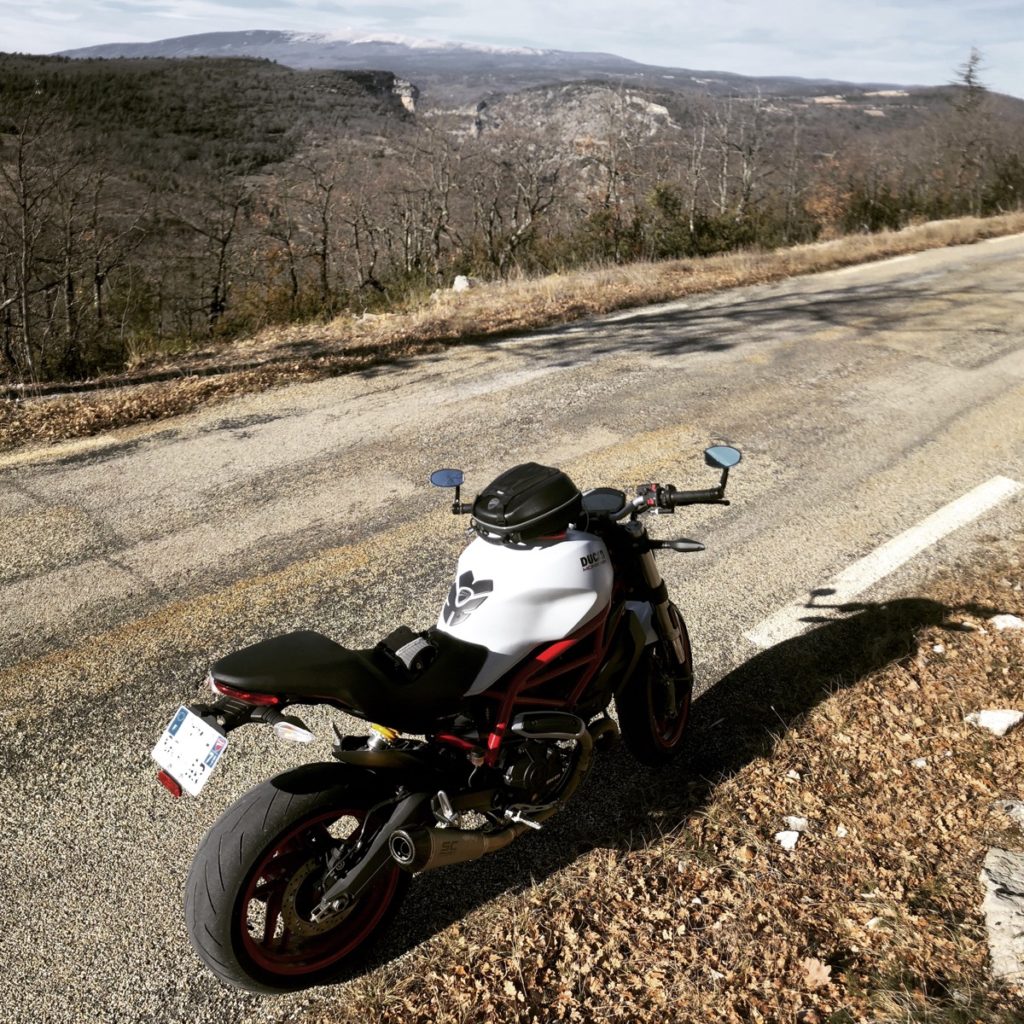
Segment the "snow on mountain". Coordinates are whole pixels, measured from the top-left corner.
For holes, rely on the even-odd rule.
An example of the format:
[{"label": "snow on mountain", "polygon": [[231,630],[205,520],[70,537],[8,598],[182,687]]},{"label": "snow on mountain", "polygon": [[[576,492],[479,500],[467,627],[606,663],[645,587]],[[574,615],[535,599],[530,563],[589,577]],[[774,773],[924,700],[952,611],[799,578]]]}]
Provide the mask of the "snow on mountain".
[{"label": "snow on mountain", "polygon": [[498,55],[537,56],[546,56],[556,51],[524,47],[505,47],[474,43],[448,41],[385,33],[357,33],[352,29],[342,32],[315,33],[309,32],[288,32],[282,33],[296,43],[345,43],[353,45],[374,44],[387,44],[400,46],[415,50],[448,51],[454,52],[461,51]]}]

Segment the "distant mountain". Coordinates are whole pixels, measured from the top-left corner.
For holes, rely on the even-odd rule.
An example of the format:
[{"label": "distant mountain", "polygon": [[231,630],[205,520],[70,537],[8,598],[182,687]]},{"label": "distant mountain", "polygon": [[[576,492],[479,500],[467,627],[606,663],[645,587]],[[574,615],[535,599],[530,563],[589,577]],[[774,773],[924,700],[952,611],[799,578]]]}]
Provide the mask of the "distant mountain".
[{"label": "distant mountain", "polygon": [[243,31],[199,34],[147,43],[108,44],[66,51],[59,55],[75,58],[159,57],[170,58],[235,56],[265,58],[297,69],[384,69],[410,79],[427,92],[445,99],[468,99],[473,93],[510,91],[536,85],[585,79],[611,79],[635,86],[661,90],[743,94],[757,91],[788,96],[814,95],[824,90],[850,92],[899,88],[891,83],[854,83],[792,77],[751,77],[716,71],[704,71],[646,65],[613,54],[542,49],[490,47],[386,35],[340,36],[327,34],[274,31]]},{"label": "distant mountain", "polygon": [[274,60],[296,68],[356,69],[383,64],[395,72],[445,70],[462,72],[514,68],[554,71],[572,69],[623,73],[646,66],[611,54],[572,52],[523,48],[503,48],[384,35],[345,37],[322,33],[267,31],[253,31],[208,33],[144,43],[116,43],[65,51],[58,55],[78,58],[236,56],[257,57]]}]

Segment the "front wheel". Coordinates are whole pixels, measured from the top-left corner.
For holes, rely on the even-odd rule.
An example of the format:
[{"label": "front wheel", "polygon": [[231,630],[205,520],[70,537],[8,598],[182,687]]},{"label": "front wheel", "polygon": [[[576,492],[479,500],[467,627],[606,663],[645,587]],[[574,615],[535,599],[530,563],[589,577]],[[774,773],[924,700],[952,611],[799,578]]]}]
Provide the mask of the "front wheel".
[{"label": "front wheel", "polygon": [[622,735],[629,750],[644,765],[659,766],[670,762],[683,748],[692,700],[694,680],[691,648],[687,628],[677,607],[673,604],[668,607],[673,620],[680,629],[684,660],[680,663],[672,646],[662,641],[649,645],[635,674],[616,697],[616,708]]},{"label": "front wheel", "polygon": [[185,903],[188,936],[201,959],[224,983],[253,992],[281,993],[335,980],[355,965],[372,939],[395,912],[410,878],[396,866],[381,870],[356,902],[345,910],[314,923],[310,915],[322,895],[318,884],[328,851],[347,839],[353,841],[372,807],[383,798],[351,784],[336,784],[320,789],[291,783],[287,774],[264,783],[245,795],[215,822],[197,850],[188,879]]}]

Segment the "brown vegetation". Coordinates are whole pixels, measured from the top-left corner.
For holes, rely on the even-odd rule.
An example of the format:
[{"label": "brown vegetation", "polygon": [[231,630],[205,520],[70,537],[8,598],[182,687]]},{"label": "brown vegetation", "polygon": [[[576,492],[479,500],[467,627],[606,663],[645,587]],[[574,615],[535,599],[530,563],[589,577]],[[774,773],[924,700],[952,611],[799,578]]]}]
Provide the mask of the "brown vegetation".
[{"label": "brown vegetation", "polygon": [[483,285],[462,293],[445,292],[390,314],[339,317],[325,325],[267,329],[248,341],[197,351],[173,362],[141,361],[130,374],[103,379],[91,390],[0,401],[0,449],[91,435],[117,427],[179,415],[216,400],[295,381],[320,379],[397,361],[454,344],[481,341],[519,331],[539,329],[625,308],[744,285],[758,284],[912,252],[1024,231],[1024,212],[999,217],[926,223],[899,231],[860,235],[768,252],[749,252],[704,258],[619,266]]},{"label": "brown vegetation", "polygon": [[[998,739],[963,722],[965,713],[984,707],[1024,707],[1024,633],[995,631],[987,619],[996,612],[1024,612],[1020,559],[1000,569],[958,574],[931,586],[929,596],[846,608],[844,619],[754,658],[697,702],[692,755],[686,773],[644,772],[629,793],[608,793],[588,785],[579,798],[634,807],[615,831],[591,836],[592,848],[557,872],[488,902],[419,945],[401,961],[376,968],[350,985],[337,1005],[304,1018],[322,1024],[375,1019],[383,1024],[576,1021],[781,1022],[1019,1022],[1024,1014],[1024,989],[1000,988],[989,980],[978,876],[987,846],[1024,847],[1024,836],[992,803],[1000,798],[1024,798],[1024,751],[1018,734]],[[792,853],[774,842],[788,815],[808,819]]]}]

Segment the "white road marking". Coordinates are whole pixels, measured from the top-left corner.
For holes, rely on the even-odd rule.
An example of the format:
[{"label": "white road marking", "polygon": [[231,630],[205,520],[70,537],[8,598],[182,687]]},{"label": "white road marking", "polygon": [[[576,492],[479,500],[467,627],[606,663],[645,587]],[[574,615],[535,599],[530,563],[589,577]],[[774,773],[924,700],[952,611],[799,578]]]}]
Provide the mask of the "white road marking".
[{"label": "white road marking", "polygon": [[[805,620],[810,616],[826,615],[831,607],[846,603],[945,536],[974,520],[1003,501],[1024,489],[1024,485],[1005,477],[997,476],[943,507],[915,526],[877,548],[868,555],[849,566],[823,587],[817,588],[806,597],[794,601],[763,621],[745,636],[758,647],[769,648],[806,630],[812,624]],[[815,611],[816,595],[824,597],[819,611]]]},{"label": "white road marking", "polygon": [[833,275],[839,275],[887,266],[896,263],[912,260],[923,253],[915,252],[884,259],[854,264],[846,267],[826,272]]},{"label": "white road marking", "polygon": [[[600,316],[593,319],[592,323],[596,325],[617,324],[650,317],[656,315],[683,311],[692,308],[692,302],[685,300],[671,300],[666,302],[656,303],[624,310],[624,311]],[[722,296],[722,292],[711,292],[702,297],[713,300]]]}]

